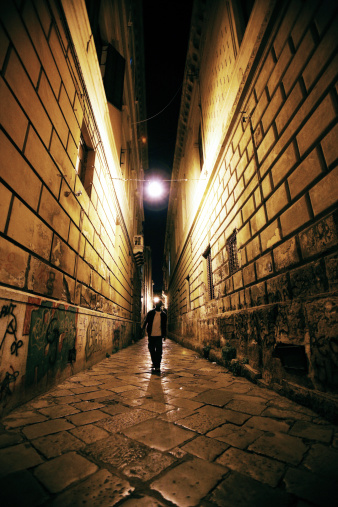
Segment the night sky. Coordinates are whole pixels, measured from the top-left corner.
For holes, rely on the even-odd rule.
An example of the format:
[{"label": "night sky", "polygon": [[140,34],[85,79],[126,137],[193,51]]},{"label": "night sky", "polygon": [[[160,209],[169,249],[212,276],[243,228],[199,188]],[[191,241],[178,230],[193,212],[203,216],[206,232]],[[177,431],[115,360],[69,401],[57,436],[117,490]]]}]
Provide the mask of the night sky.
[{"label": "night sky", "polygon": [[[145,174],[145,179],[157,176],[161,179],[170,179],[173,161],[181,96],[181,87],[183,79],[190,27],[192,4],[192,0],[143,0],[143,12],[145,55],[146,94],[147,104],[147,119],[156,116],[147,122],[148,140],[149,169]],[[144,202],[145,222],[144,226],[145,244],[151,247],[154,288],[155,293],[162,290],[162,271],[165,230],[170,183],[166,183],[166,196],[158,201],[151,201],[145,196]],[[157,114],[164,109],[163,113]]]}]

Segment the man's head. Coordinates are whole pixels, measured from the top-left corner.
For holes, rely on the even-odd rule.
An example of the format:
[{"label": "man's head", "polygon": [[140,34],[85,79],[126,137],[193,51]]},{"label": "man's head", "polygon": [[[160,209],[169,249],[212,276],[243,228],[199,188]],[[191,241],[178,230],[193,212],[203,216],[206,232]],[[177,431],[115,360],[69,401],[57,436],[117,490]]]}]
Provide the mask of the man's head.
[{"label": "man's head", "polygon": [[163,304],[164,303],[160,300],[156,302],[155,305],[155,309],[158,311],[160,311]]}]

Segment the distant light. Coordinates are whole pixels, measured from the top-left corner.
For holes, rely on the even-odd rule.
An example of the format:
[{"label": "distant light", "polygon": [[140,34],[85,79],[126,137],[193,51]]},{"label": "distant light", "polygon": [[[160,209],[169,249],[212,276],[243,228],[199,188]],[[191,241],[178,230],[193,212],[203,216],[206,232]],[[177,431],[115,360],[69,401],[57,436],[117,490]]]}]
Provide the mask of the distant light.
[{"label": "distant light", "polygon": [[150,197],[156,198],[162,196],[164,189],[162,183],[159,181],[150,181],[147,187],[147,192]]},{"label": "distant light", "polygon": [[146,144],[147,140],[148,139],[144,136],[141,137],[141,142],[144,144]]},{"label": "distant light", "polygon": [[160,298],[158,297],[154,297],[154,302],[156,303],[160,301]]}]

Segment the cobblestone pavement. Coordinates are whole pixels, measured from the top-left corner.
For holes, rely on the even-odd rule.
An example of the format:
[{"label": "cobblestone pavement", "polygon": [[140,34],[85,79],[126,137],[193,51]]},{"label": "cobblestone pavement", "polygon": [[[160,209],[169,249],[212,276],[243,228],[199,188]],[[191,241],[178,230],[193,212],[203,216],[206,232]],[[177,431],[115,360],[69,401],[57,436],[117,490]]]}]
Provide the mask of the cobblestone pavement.
[{"label": "cobblestone pavement", "polygon": [[54,507],[104,507],[119,505],[126,507],[187,506],[256,506],[338,506],[338,428],[311,411],[245,379],[234,376],[221,366],[209,362],[170,340],[166,341],[161,374],[151,374],[147,342],[143,339],[91,368],[72,377],[42,396],[38,397],[11,413],[1,421],[0,440],[0,505],[4,507],[50,505]]}]

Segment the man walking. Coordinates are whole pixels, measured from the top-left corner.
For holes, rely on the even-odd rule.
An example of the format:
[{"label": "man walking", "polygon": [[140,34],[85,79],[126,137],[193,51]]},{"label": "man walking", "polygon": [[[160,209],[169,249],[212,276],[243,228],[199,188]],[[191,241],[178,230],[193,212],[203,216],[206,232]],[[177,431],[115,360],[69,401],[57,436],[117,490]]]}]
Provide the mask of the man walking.
[{"label": "man walking", "polygon": [[162,355],[162,339],[166,339],[166,334],[167,316],[165,312],[161,310],[163,304],[160,299],[155,305],[154,309],[148,312],[142,329],[143,331],[147,328],[148,340],[148,347],[151,357],[154,371],[159,372],[161,363]]}]

